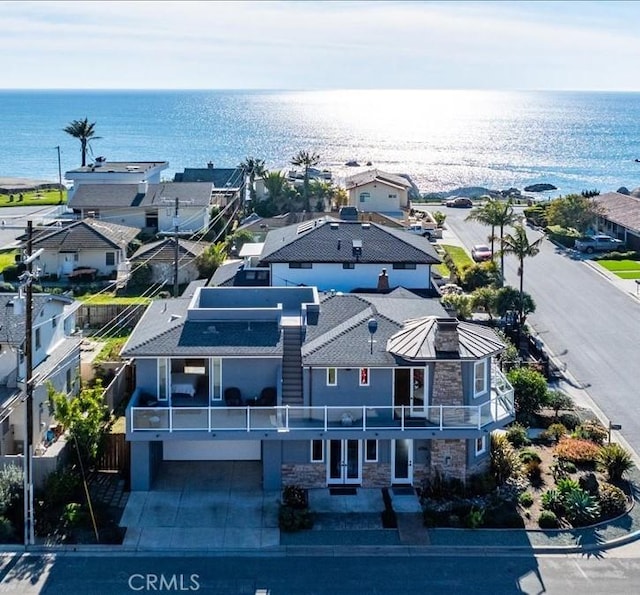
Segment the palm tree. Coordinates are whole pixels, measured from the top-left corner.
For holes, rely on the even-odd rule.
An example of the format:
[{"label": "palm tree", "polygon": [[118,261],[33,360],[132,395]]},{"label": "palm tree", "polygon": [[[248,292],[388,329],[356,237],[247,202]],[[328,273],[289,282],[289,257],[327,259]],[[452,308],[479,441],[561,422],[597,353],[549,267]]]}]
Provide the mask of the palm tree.
[{"label": "palm tree", "polygon": [[82,163],[82,167],[86,166],[86,156],[88,145],[90,139],[96,140],[102,138],[95,136],[95,123],[89,123],[86,117],[82,120],[75,120],[62,130],[70,135],[80,140],[81,145]]},{"label": "palm tree", "polygon": [[305,150],[300,150],[297,155],[292,158],[291,164],[297,167],[304,167],[304,184],[303,188],[304,208],[308,211],[310,210],[309,195],[309,169],[320,162],[320,155],[314,152],[309,152]]},{"label": "palm tree", "polygon": [[265,188],[269,195],[269,200],[276,206],[280,200],[284,197],[286,187],[288,185],[286,177],[280,171],[275,171],[273,172],[266,172],[264,179]]},{"label": "palm tree", "polygon": [[522,326],[524,322],[524,293],[523,289],[524,269],[524,259],[528,257],[535,257],[539,252],[542,241],[542,237],[530,244],[525,228],[521,225],[515,225],[513,234],[508,234],[501,240],[501,255],[510,254],[516,256],[519,262],[518,274],[520,278],[520,292],[519,307],[518,330],[518,348],[520,336]]},{"label": "palm tree", "polygon": [[251,200],[255,202],[256,198],[255,181],[256,177],[264,177],[266,173],[265,164],[265,160],[259,159],[249,156],[238,166],[244,170],[245,174],[249,176],[250,187],[249,188]]}]

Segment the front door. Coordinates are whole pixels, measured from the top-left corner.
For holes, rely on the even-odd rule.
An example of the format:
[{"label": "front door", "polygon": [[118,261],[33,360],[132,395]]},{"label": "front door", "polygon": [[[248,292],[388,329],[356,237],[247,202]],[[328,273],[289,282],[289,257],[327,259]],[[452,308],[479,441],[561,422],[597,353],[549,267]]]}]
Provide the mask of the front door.
[{"label": "front door", "polygon": [[327,480],[329,484],[361,484],[361,441],[357,440],[332,440],[328,442],[328,476]]},{"label": "front door", "polygon": [[409,439],[392,440],[392,484],[412,484],[413,480],[413,441]]}]

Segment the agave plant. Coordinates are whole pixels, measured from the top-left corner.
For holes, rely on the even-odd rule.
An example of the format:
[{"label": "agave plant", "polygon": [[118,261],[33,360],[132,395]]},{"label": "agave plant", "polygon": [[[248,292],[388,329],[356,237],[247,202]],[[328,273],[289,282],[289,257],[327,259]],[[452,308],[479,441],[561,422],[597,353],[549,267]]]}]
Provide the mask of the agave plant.
[{"label": "agave plant", "polygon": [[625,473],[632,469],[634,464],[630,454],[622,447],[616,443],[604,445],[600,450],[597,457],[597,463],[599,468],[607,473],[609,481],[614,482],[620,481]]},{"label": "agave plant", "polygon": [[574,526],[583,526],[597,521],[600,515],[600,508],[596,499],[584,490],[579,488],[571,491],[564,496],[563,501],[566,519]]},{"label": "agave plant", "polygon": [[554,489],[550,489],[543,493],[541,500],[543,509],[549,510],[557,514],[562,512],[563,510],[562,498],[558,490]]}]

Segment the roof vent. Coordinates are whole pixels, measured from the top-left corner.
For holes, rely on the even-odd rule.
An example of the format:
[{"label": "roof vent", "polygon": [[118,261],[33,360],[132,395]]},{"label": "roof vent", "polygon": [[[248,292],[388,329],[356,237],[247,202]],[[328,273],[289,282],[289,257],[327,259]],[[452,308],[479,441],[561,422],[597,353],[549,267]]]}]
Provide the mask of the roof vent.
[{"label": "roof vent", "polygon": [[362,229],[370,229],[371,226],[370,223],[362,223],[361,225]]},{"label": "roof vent", "polygon": [[339,227],[339,223],[337,222],[331,222],[330,224],[330,228],[333,229],[338,229]]}]

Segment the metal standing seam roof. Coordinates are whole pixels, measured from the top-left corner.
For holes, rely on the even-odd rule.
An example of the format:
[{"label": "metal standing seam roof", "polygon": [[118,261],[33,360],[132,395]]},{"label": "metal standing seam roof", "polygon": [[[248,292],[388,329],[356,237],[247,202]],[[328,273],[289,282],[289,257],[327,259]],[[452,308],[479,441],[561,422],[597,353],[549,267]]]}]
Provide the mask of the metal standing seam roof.
[{"label": "metal standing seam roof", "polygon": [[[422,361],[439,359],[435,346],[435,334],[440,318],[435,316],[429,316],[406,321],[402,329],[389,338],[386,350],[404,359]],[[459,340],[459,359],[481,359],[500,352],[506,347],[492,329],[477,324],[458,322],[457,329]]]},{"label": "metal standing seam roof", "polygon": [[[266,237],[261,259],[262,263],[281,263],[300,262],[337,263],[342,262],[387,264],[402,263],[429,264],[439,264],[441,261],[431,243],[425,238],[409,233],[404,230],[396,230],[373,223],[347,222],[324,218],[310,222],[309,227],[291,226],[270,232]],[[362,245],[361,251],[355,252],[353,242],[359,240]]]}]

